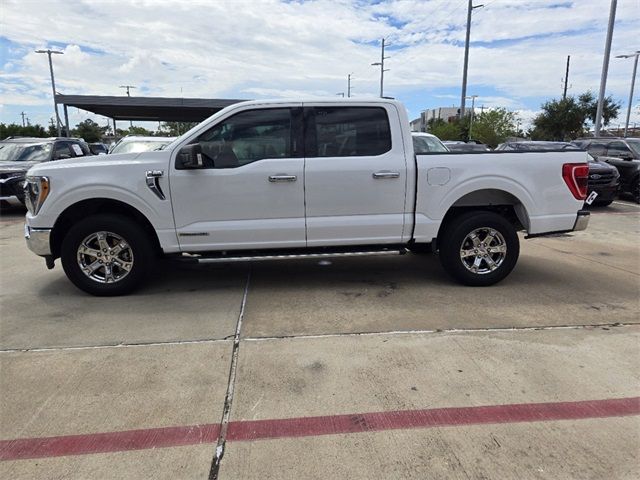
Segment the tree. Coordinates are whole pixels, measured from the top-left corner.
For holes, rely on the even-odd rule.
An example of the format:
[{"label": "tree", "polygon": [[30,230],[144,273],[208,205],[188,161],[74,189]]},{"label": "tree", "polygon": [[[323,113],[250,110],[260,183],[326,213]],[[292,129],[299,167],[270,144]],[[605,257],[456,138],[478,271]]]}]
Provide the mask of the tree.
[{"label": "tree", "polygon": [[4,139],[10,136],[38,137],[45,137],[49,136],[44,128],[40,125],[33,125],[23,126],[16,124],[8,124],[0,123],[0,139]]},{"label": "tree", "polygon": [[[597,99],[591,91],[588,91],[578,97],[578,101],[581,108],[592,125],[596,123],[595,122],[597,111]],[[616,119],[620,108],[621,104],[613,100],[612,96],[608,96],[603,99],[603,104],[602,121],[604,126],[607,126],[611,120]]]},{"label": "tree", "polygon": [[197,125],[197,122],[163,122],[160,127],[159,133],[169,136],[178,136],[186,132],[190,129]]},{"label": "tree", "polygon": [[483,112],[474,116],[471,132],[473,139],[477,140],[493,148],[502,143],[510,136],[516,136],[516,130],[514,126],[516,121],[516,117],[514,113],[502,108],[495,108]]},{"label": "tree", "polygon": [[449,123],[442,119],[436,118],[429,120],[428,125],[428,132],[436,136],[441,140],[461,140],[463,133],[460,124],[457,120],[453,122]]},{"label": "tree", "polygon": [[[583,135],[588,127],[588,122],[594,123],[597,109],[597,101],[591,92],[586,92],[577,98],[570,96],[565,99],[558,100],[554,99],[544,103],[541,107],[543,111],[533,120],[534,129],[530,133],[533,140],[553,140],[560,141],[571,140]],[[605,99],[603,106],[603,122],[606,126],[612,119],[616,119],[620,106],[610,96]]]},{"label": "tree", "polygon": [[99,142],[107,131],[108,127],[101,126],[97,123],[91,119],[87,119],[77,124],[75,130],[72,130],[72,135],[83,139],[87,142]]},{"label": "tree", "polygon": [[135,126],[131,126],[125,134],[127,135],[148,136],[152,136],[153,132],[144,128],[145,127]]}]

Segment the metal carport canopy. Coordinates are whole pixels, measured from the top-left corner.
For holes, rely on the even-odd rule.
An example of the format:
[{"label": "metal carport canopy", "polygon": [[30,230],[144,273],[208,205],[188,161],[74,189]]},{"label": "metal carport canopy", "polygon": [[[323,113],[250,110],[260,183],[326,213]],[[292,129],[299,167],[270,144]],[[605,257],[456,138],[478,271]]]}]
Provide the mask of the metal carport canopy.
[{"label": "metal carport canopy", "polygon": [[173,98],[161,97],[96,96],[88,95],[71,95],[55,94],[56,103],[69,107],[74,107],[117,120],[160,121],[200,122],[211,115],[232,104],[244,101],[236,99]]}]

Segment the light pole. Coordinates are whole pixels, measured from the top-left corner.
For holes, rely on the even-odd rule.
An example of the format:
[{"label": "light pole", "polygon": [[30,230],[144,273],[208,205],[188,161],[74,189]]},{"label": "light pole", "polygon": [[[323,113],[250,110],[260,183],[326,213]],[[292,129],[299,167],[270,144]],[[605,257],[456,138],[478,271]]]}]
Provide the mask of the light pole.
[{"label": "light pole", "polygon": [[475,106],[475,99],[479,96],[477,95],[473,95],[465,97],[465,99],[472,99],[471,116],[470,120],[469,135],[469,140],[473,139],[472,138],[472,127],[474,118]]},{"label": "light pole", "polygon": [[57,109],[56,94],[55,82],[51,54],[62,54],[65,52],[48,49],[44,50],[36,50],[35,53],[46,53],[48,56],[53,96],[54,107],[55,117],[56,119],[57,135],[61,137],[61,123]]},{"label": "light pole", "polygon": [[[125,88],[127,96],[130,97],[130,89],[135,88],[137,87],[130,85],[122,85],[118,87],[121,88]],[[130,122],[130,127],[133,127],[133,124],[131,119]],[[182,88],[181,91],[182,93]]]},{"label": "light pole", "polygon": [[380,66],[380,98],[384,97],[384,72],[390,70],[384,68],[384,61],[391,57],[385,57],[385,38],[382,38],[381,45],[381,58],[380,62],[376,62],[371,64],[373,66]]},{"label": "light pole", "polygon": [[594,128],[594,136],[598,138],[600,131],[606,87],[612,38],[614,27],[617,4],[617,0],[611,0],[610,10],[607,34],[605,45],[605,49],[602,70],[600,89]]},{"label": "light pole", "polygon": [[631,110],[633,101],[633,96],[638,62],[638,58],[640,55],[640,51],[636,51],[635,53],[626,55],[619,55],[615,58],[630,58],[635,57],[631,83],[629,99],[627,112],[624,133],[624,137],[627,137],[629,123]]},{"label": "light pole", "polygon": [[470,32],[471,21],[472,11],[477,8],[481,8],[485,5],[481,5],[473,6],[473,0],[468,0],[467,22],[466,27],[466,33],[465,48],[464,57],[463,74],[460,111],[460,119],[464,118],[465,112],[465,104],[467,83],[468,61],[469,54]]}]

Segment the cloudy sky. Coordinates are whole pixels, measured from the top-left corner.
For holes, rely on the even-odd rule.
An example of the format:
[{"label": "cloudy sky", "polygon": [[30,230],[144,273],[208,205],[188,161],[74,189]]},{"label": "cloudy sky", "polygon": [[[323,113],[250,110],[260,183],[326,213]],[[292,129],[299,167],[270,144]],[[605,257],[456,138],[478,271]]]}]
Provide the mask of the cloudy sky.
[{"label": "cloudy sky", "polygon": [[[347,74],[353,73],[353,97],[376,96],[379,88],[379,68],[369,65],[379,60],[381,37],[389,42],[385,94],[404,101],[412,119],[423,109],[459,105],[467,0],[38,0],[2,0],[0,19],[0,122],[20,124],[23,110],[33,123],[47,124],[52,114],[50,81],[46,56],[33,53],[35,49],[53,47],[66,53],[54,57],[57,91],[66,94],[124,95],[121,84],[136,85],[133,95],[151,96],[225,98],[261,98],[313,96],[333,96],[347,90]],[[485,6],[473,12],[467,95],[478,95],[477,105],[505,107],[518,112],[526,125],[543,101],[561,96],[567,54],[572,58],[568,93],[598,92],[610,0],[475,0]],[[619,0],[614,34],[607,92],[622,103],[621,115],[613,124],[624,123],[633,62],[612,57],[640,50],[640,0]],[[106,125],[107,119],[71,108],[71,125],[90,117]],[[640,122],[639,93],[635,93],[632,121]]]}]

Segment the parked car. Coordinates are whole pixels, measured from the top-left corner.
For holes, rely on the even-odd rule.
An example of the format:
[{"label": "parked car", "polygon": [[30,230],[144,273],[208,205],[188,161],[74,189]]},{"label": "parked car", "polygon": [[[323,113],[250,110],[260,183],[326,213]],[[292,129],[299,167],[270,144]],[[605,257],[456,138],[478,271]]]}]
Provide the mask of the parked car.
[{"label": "parked car", "polygon": [[495,150],[498,151],[539,151],[562,150],[582,150],[580,147],[568,142],[548,141],[512,141],[510,142],[505,142],[498,145]]},{"label": "parked car", "polygon": [[585,139],[577,139],[574,143],[587,150],[595,157],[617,168],[620,175],[620,193],[630,193],[636,202],[640,204],[640,138],[589,138]]},{"label": "parked car", "polygon": [[487,152],[491,151],[487,145],[478,143],[471,142],[443,141],[444,145],[452,152]]},{"label": "parked car", "polygon": [[[597,195],[596,199],[593,204],[597,206],[606,206],[612,203],[616,196],[619,188],[619,175],[616,169],[606,163],[599,161],[590,155],[589,158],[589,179],[588,184],[589,194],[595,191]],[[583,150],[581,147],[569,142],[549,141],[516,141],[512,142],[506,142],[497,146],[496,151],[557,151],[555,152]]]},{"label": "parked car", "polygon": [[11,137],[0,142],[0,205],[7,206],[25,206],[23,186],[26,174],[29,168],[39,163],[54,160],[79,157],[92,155],[86,143],[77,139],[59,137],[49,138]]},{"label": "parked car", "polygon": [[[525,230],[529,237],[586,229],[590,212],[583,207],[587,192],[588,165],[585,151],[469,154],[414,154],[408,117],[403,104],[390,98],[352,101],[313,100],[294,102],[283,100],[240,102],[221,110],[160,151],[94,157],[92,162],[75,159],[33,166],[27,177],[26,241],[30,249],[43,258],[50,269],[59,257],[67,277],[79,288],[96,296],[127,294],[144,282],[159,255],[201,264],[374,255],[402,255],[416,247],[433,247],[447,273],[461,284],[486,287],[505,278],[516,265],[520,249],[519,230]],[[85,188],[89,176],[92,188]],[[532,162],[521,161],[526,154]]]},{"label": "parked car", "polygon": [[178,137],[157,137],[135,136],[125,136],[113,146],[109,152],[110,154],[129,153],[136,153],[148,151],[158,150],[167,145]]},{"label": "parked car", "polygon": [[93,143],[89,143],[88,146],[90,150],[93,155],[103,155],[108,153],[108,147],[103,143],[95,142]]},{"label": "parked car", "polygon": [[414,152],[416,155],[436,152],[440,153],[449,151],[447,147],[443,144],[437,136],[428,133],[418,132],[412,132],[412,137]]}]

